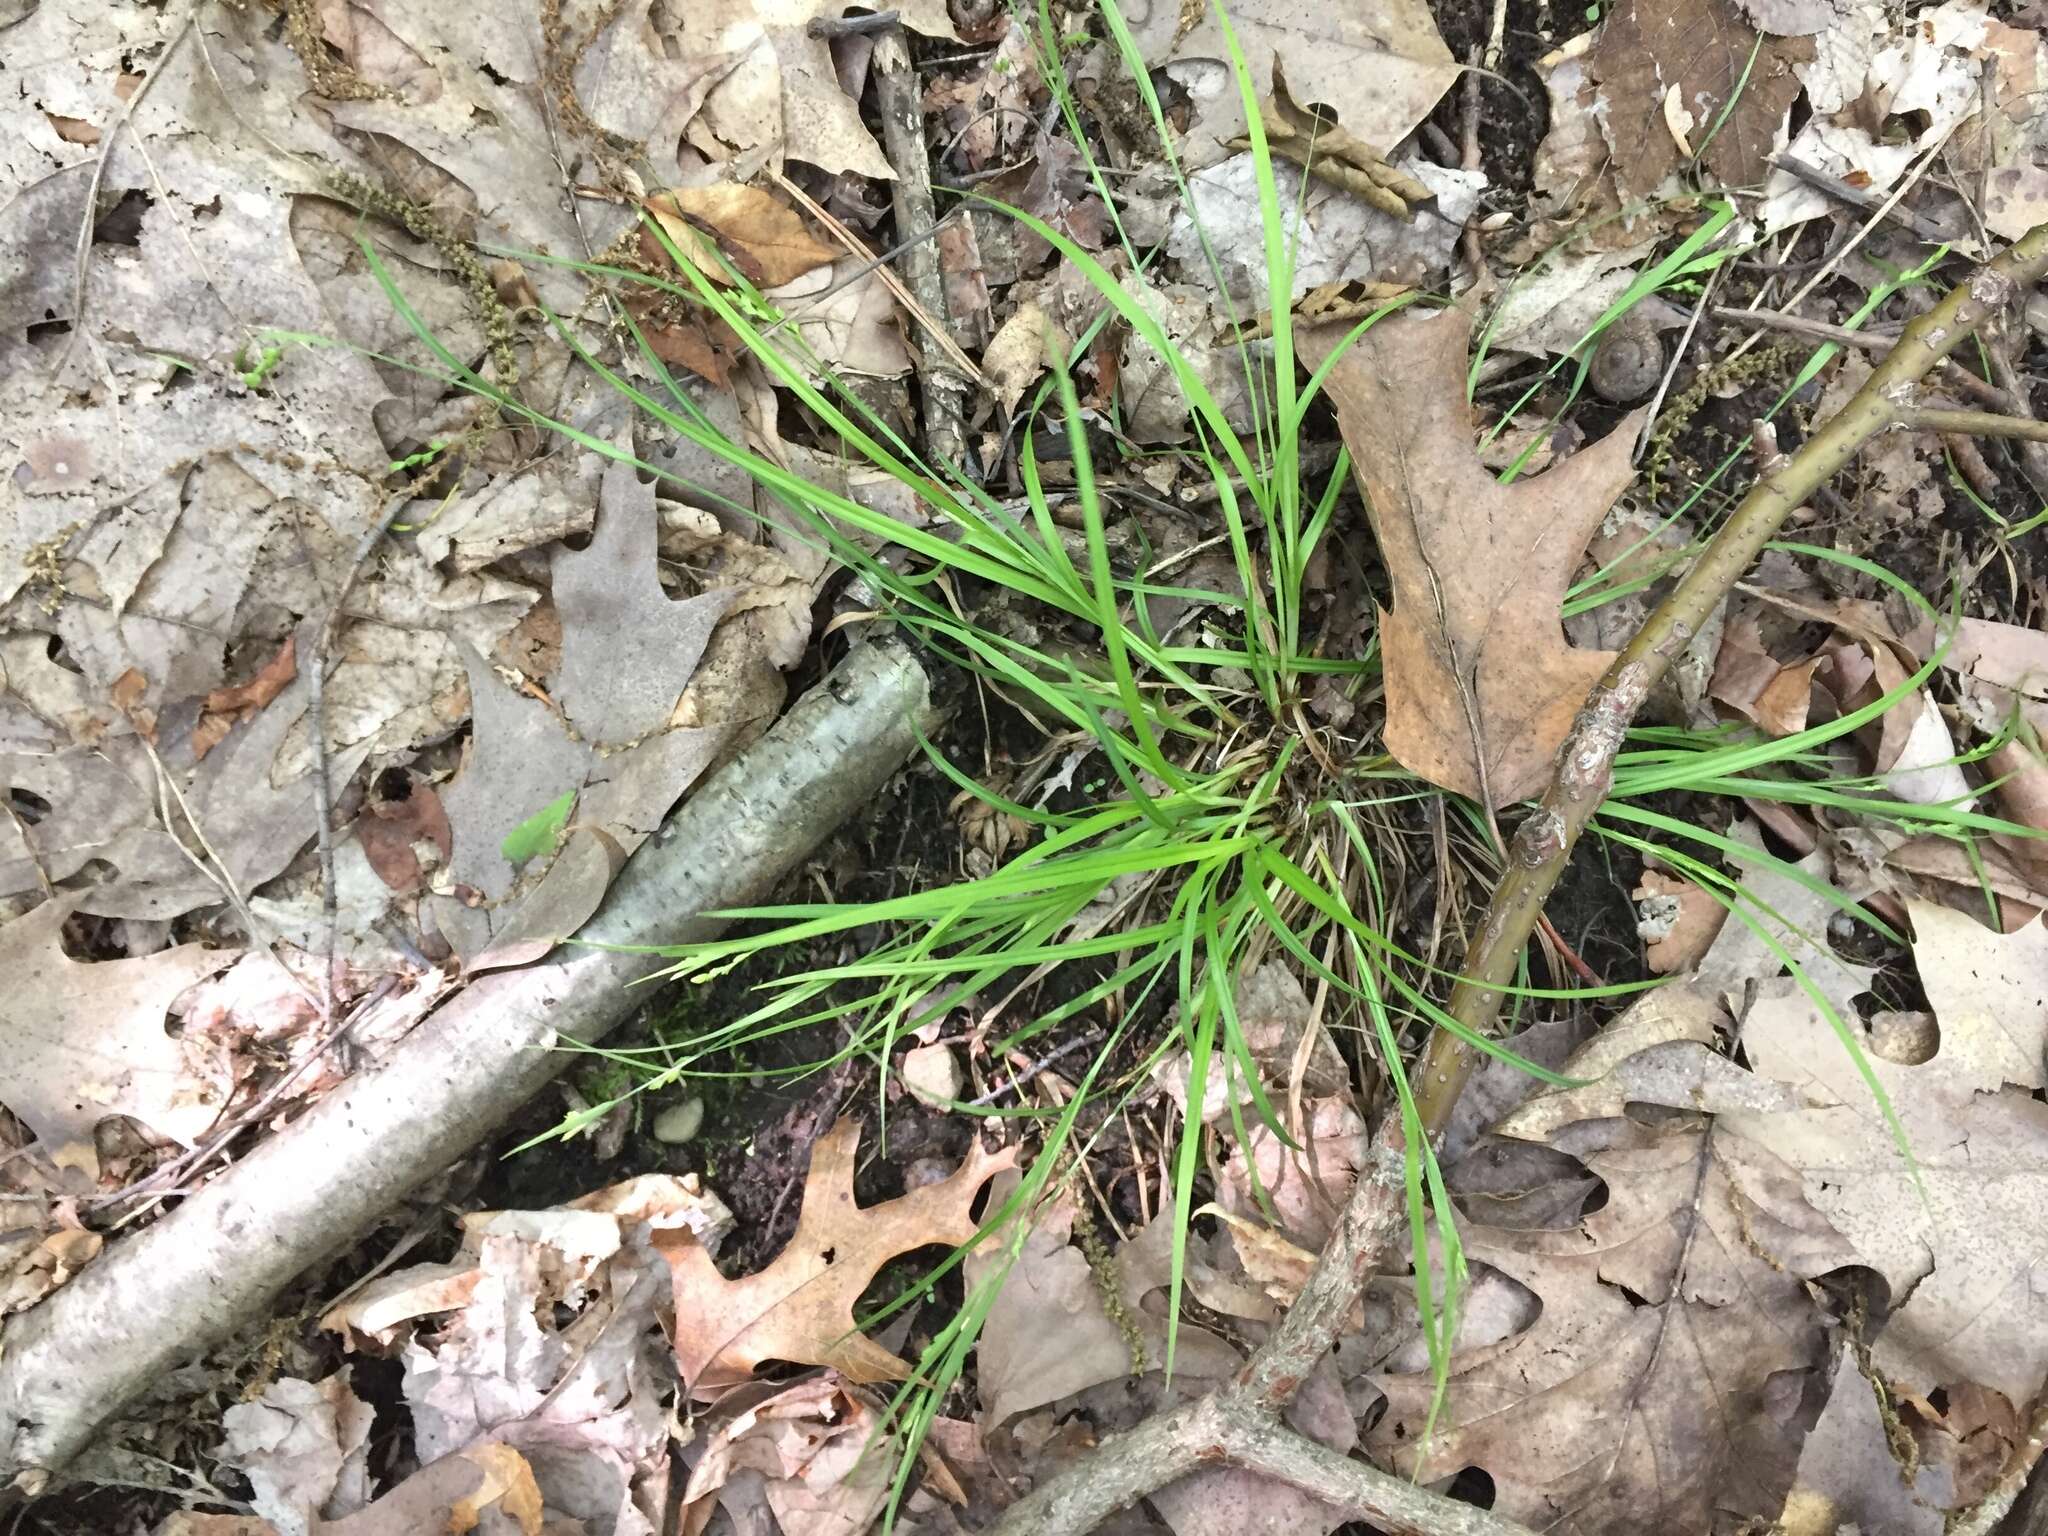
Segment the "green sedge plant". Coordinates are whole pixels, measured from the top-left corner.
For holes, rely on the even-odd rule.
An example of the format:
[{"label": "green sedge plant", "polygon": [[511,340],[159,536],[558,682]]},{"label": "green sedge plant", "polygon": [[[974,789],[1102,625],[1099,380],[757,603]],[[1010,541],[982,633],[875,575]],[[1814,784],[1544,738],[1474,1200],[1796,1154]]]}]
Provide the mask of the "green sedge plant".
[{"label": "green sedge plant", "polygon": [[[1233,421],[1143,300],[1147,259],[1119,230],[1125,275],[1031,214],[1003,210],[1057,251],[1105,301],[1098,327],[1118,319],[1168,365],[1189,407],[1196,442],[1187,462],[1208,481],[1237,580],[1226,594],[1175,585],[1172,559],[1134,565],[1111,554],[1111,488],[1098,476],[1069,357],[1056,355],[1018,433],[1021,500],[1001,500],[958,465],[932,462],[807,351],[799,329],[732,269],[715,281],[649,220],[675,269],[664,275],[545,257],[609,284],[640,285],[720,319],[774,383],[798,402],[823,443],[907,490],[922,520],[905,520],[809,480],[721,432],[623,308],[633,366],[605,362],[568,321],[553,320],[566,344],[650,423],[744,471],[758,491],[754,505],[721,504],[826,549],[912,642],[1089,754],[1107,793],[1068,808],[1014,799],[932,750],[930,761],[965,793],[1030,830],[1027,844],[985,875],[876,900],[746,908],[730,936],[671,951],[673,976],[704,982],[766,956],[801,955],[860,930],[886,936],[861,958],[782,970],[748,1013],[643,1053],[602,1053],[647,1071],[645,1086],[730,1074],[734,1050],[832,1021],[844,1043],[806,1071],[856,1054],[886,1064],[901,1038],[967,1010],[995,1057],[1032,1052],[1080,1019],[1112,1021],[1071,1096],[1051,1109],[962,1104],[962,1112],[1031,1122],[1041,1145],[1019,1188],[984,1220],[982,1238],[1014,1258],[1031,1209],[1081,1149],[1083,1105],[1127,1102],[1168,1055],[1185,1054],[1191,1106],[1219,1076],[1240,1146],[1256,1121],[1292,1146],[1236,1011],[1236,979],[1264,957],[1284,955],[1327,989],[1333,1017],[1375,1058],[1406,1132],[1418,1311],[1441,1390],[1465,1271],[1454,1211],[1410,1096],[1404,1063],[1422,1029],[1439,1025],[1544,1082],[1558,1077],[1458,1025],[1437,1005],[1452,972],[1395,941],[1390,829],[1401,806],[1440,795],[1378,757],[1335,763],[1303,705],[1310,688],[1329,681],[1363,699],[1379,684],[1376,645],[1334,660],[1304,627],[1309,562],[1329,535],[1349,466],[1342,454],[1320,483],[1302,472],[1300,436],[1336,353],[1304,385],[1297,377],[1291,322],[1294,235],[1251,75],[1223,17],[1250,136],[1264,229],[1270,340],[1238,343],[1252,421]],[[1778,743],[1747,734],[1642,730],[1619,764],[1601,835],[1674,862],[1753,924],[1773,921],[1710,857],[1802,872],[1763,851],[1661,814],[1644,800],[1682,789],[1842,806],[1960,837],[2019,829],[1969,809],[1904,805],[1871,784],[1830,782],[1821,749],[1923,684],[1933,663],[1875,705]],[[1000,1262],[933,1338],[896,1407],[913,1446],[963,1368],[1000,1282]],[[523,418],[655,477],[678,479],[619,446],[532,411],[435,340],[370,249],[371,270],[449,379]],[[1731,254],[1715,245],[1733,214],[1724,206],[1632,283],[1577,351],[1576,391],[1593,335],[1651,292],[1692,280]],[[1170,1316],[1176,1316],[1206,1129],[1189,1115],[1175,1152]],[[1103,29],[1135,79],[1178,178],[1163,110],[1115,0],[1099,0]],[[1062,639],[1029,640],[976,620],[977,598],[994,591],[1036,606]],[[1085,153],[1048,9],[1036,18],[1046,78]],[[1640,987],[1540,988],[1523,975],[1514,1002],[1618,998]],[[1150,615],[1163,596],[1204,605],[1193,633],[1161,632]],[[1072,490],[1048,485],[1039,429],[1065,435]],[[1633,588],[1599,573],[1572,600],[1583,609]],[[1480,808],[1442,796],[1484,851],[1492,847]],[[961,1262],[957,1253],[886,1311],[918,1299]],[[1883,1103],[1849,1022],[1831,1020]],[[1054,513],[1070,499],[1078,533]],[[1091,157],[1106,207],[1117,206]]]}]

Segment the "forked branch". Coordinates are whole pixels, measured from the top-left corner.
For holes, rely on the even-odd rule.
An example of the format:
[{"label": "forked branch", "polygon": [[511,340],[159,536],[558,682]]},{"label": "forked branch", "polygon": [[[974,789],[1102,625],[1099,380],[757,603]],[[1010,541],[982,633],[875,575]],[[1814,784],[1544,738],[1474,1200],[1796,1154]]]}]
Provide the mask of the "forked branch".
[{"label": "forked branch", "polygon": [[[2048,270],[2048,225],[2044,223],[1909,325],[1855,396],[1793,455],[1778,455],[1768,431],[1758,434],[1766,458],[1754,487],[1591,692],[1558,754],[1555,773],[1537,808],[1523,821],[1448,1006],[1449,1015],[1475,1034],[1491,1030],[1518,962],[1578,838],[1608,792],[1615,757],[1640,704],[1791,513],[1882,432],[1929,424],[1915,400],[1923,378]],[[1295,1486],[1387,1531],[1439,1536],[1505,1536],[1525,1529],[1493,1514],[1434,1495],[1300,1437],[1280,1422],[1279,1412],[1336,1338],[1368,1280],[1384,1266],[1406,1224],[1403,1139],[1397,1118],[1389,1115],[1376,1135],[1367,1165],[1299,1300],[1231,1384],[1109,1439],[1012,1506],[995,1528],[997,1536],[1081,1536],[1117,1510],[1193,1471],[1228,1464]],[[1424,1127],[1439,1139],[1475,1064],[1473,1050],[1440,1028],[1426,1044],[1414,1085]],[[2040,428],[1978,413],[1942,412],[1943,418],[1972,418],[1942,429],[2030,436]]]}]

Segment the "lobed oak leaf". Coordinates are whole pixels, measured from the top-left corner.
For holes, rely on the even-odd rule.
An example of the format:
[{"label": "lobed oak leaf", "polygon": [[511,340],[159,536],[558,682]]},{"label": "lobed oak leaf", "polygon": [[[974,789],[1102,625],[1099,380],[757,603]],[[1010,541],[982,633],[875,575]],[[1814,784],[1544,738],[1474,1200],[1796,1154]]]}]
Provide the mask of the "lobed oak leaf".
[{"label": "lobed oak leaf", "polygon": [[687,1232],[655,1232],[652,1239],[671,1267],[675,1306],[675,1345],[681,1377],[700,1398],[743,1381],[767,1359],[830,1366],[854,1384],[906,1379],[912,1367],[858,1332],[853,1308],[882,1266],[900,1254],[931,1245],[960,1246],[978,1231],[971,1209],[982,1187],[994,1174],[1015,1164],[1015,1148],[988,1153],[976,1141],[959,1169],[944,1180],[863,1210],[854,1203],[853,1182],[860,1123],[846,1117],[814,1144],[796,1229],[786,1247],[764,1271],[732,1281],[719,1274],[707,1250]]},{"label": "lobed oak leaf", "polygon": [[[1446,788],[1497,806],[1526,798],[1547,783],[1553,757],[1590,689],[1615,653],[1575,648],[1562,635],[1561,606],[1583,550],[1634,473],[1628,457],[1642,414],[1629,415],[1610,435],[1542,474],[1503,485],[1477,459],[1465,389],[1470,316],[1457,312],[1399,315],[1377,323],[1336,361],[1325,380],[1394,587],[1393,610],[1378,615],[1387,700],[1386,747],[1404,767]],[[1318,367],[1350,331],[1346,326],[1316,326],[1299,331],[1296,348],[1308,368]]]}]

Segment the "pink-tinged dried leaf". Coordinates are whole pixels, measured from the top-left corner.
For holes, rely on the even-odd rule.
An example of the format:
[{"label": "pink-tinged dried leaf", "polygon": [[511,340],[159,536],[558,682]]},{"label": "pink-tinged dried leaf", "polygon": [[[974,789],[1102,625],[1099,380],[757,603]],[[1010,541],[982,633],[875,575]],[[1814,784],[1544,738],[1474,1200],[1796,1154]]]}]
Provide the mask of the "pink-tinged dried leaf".
[{"label": "pink-tinged dried leaf", "polygon": [[743,1381],[766,1359],[831,1366],[853,1383],[907,1379],[911,1367],[858,1332],[853,1309],[876,1273],[895,1256],[928,1245],[960,1246],[978,1230],[971,1210],[988,1178],[1015,1163],[1015,1148],[988,1153],[975,1141],[961,1167],[944,1181],[865,1209],[856,1206],[853,1189],[859,1122],[844,1118],[814,1144],[796,1231],[769,1268],[735,1281],[721,1276],[706,1249],[688,1234],[656,1232],[654,1239],[672,1271],[675,1303],[675,1348],[683,1381],[700,1398]]},{"label": "pink-tinged dried leaf", "polygon": [[296,634],[291,634],[253,677],[241,684],[214,690],[206,695],[201,716],[192,733],[194,760],[204,758],[237,724],[270,703],[296,676]]},{"label": "pink-tinged dried leaf", "polygon": [[[418,891],[430,870],[445,866],[453,851],[453,835],[437,790],[427,782],[415,779],[409,782],[409,793],[402,799],[376,801],[366,806],[356,823],[357,839],[373,870],[390,889],[408,894]],[[422,865],[422,850],[429,855],[429,864]]]},{"label": "pink-tinged dried leaf", "polygon": [[[2048,633],[2011,624],[1967,618],[1956,623],[1954,637],[1940,660],[1943,669],[1959,676],[1964,693],[1981,697],[1987,717],[2000,718],[2017,708],[2040,734],[2048,735]],[[1940,636],[1931,622],[1906,637],[1906,643],[1922,660],[1931,655]]]},{"label": "pink-tinged dried leaf", "polygon": [[1252,81],[1270,81],[1276,63],[1283,68],[1297,100],[1326,105],[1347,132],[1384,150],[1404,140],[1462,72],[1437,28],[1430,7],[1418,0],[1376,0],[1370,5],[1302,6],[1298,0],[1235,0],[1228,10],[1229,41],[1218,12],[1205,8],[1182,11],[1191,22],[1174,31],[1166,59],[1151,58],[1189,92],[1197,117],[1182,149],[1192,167],[1208,166],[1224,154],[1223,145],[1246,128],[1245,109],[1231,64],[1240,47]]},{"label": "pink-tinged dried leaf", "polygon": [[[1074,1205],[1062,1199],[1039,1211],[1014,1262],[985,1246],[967,1257],[966,1284],[1000,1283],[982,1332],[976,1360],[983,1427],[990,1429],[1074,1394],[1133,1375],[1140,1354],[1147,1367],[1165,1359],[1165,1315],[1157,1300],[1170,1285],[1176,1225],[1170,1206],[1118,1247],[1110,1263],[1123,1320],[1111,1317],[1101,1282],[1072,1238]],[[1176,1371],[1188,1380],[1205,1381],[1230,1375],[1243,1362],[1241,1353],[1221,1338],[1183,1318],[1176,1346]],[[1048,1336],[1061,1340],[1057,1351],[1044,1348]]]},{"label": "pink-tinged dried leaf", "polygon": [[1821,661],[1819,654],[1791,664],[1780,662],[1763,649],[1755,619],[1751,618],[1731,620],[1725,629],[1708,695],[1745,716],[1774,738],[1792,734],[1806,728],[1814,674]]},{"label": "pink-tinged dried leaf", "polygon": [[[1542,474],[1503,486],[1478,462],[1465,387],[1469,317],[1456,311],[1437,315],[1399,314],[1372,327],[1332,368],[1326,380],[1394,589],[1393,611],[1379,613],[1388,710],[1386,745],[1402,766],[1444,787],[1500,806],[1527,797],[1549,781],[1556,752],[1588,692],[1614,654],[1573,648],[1563,637],[1560,608],[1587,542],[1634,473],[1628,458],[1642,414],[1631,414],[1609,436]],[[1319,326],[1300,332],[1298,349],[1308,367],[1320,366],[1347,332]]]}]

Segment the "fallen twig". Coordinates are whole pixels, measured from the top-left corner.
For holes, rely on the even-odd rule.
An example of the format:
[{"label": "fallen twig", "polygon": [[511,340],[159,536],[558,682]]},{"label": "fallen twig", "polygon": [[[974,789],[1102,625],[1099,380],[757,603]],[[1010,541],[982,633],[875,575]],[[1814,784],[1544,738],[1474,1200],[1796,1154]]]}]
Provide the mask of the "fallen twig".
[{"label": "fallen twig", "polygon": [[[1559,752],[1554,780],[1515,836],[1507,866],[1465,960],[1447,1012],[1475,1034],[1488,1031],[1577,838],[1607,793],[1614,759],[1644,698],[1788,516],[1878,434],[1907,420],[1921,379],[2048,269],[2048,225],[2042,225],[1908,326],[1856,395],[1791,457],[1778,455],[1768,426],[1758,428],[1766,464],[1750,492],[1591,693]],[[1335,1341],[1367,1281],[1383,1267],[1406,1228],[1405,1144],[1397,1117],[1384,1118],[1337,1230],[1319,1256],[1299,1299],[1229,1385],[1104,1442],[1011,1507],[996,1528],[997,1536],[1078,1536],[1117,1510],[1194,1470],[1228,1464],[1259,1471],[1325,1498],[1334,1484],[1314,1480],[1343,1468],[1350,1492],[1332,1501],[1388,1530],[1446,1533],[1507,1532],[1521,1529],[1489,1513],[1431,1495],[1307,1441],[1281,1425],[1277,1413]],[[1439,1139],[1475,1063],[1473,1050],[1441,1028],[1432,1034],[1413,1078],[1422,1123],[1432,1139]],[[1400,1511],[1364,1505],[1389,1483],[1421,1501]]]},{"label": "fallen twig", "polygon": [[39,1306],[10,1319],[0,1370],[0,1483],[33,1495],[90,1441],[100,1425],[138,1394],[269,1309],[279,1291],[310,1266],[355,1242],[394,1204],[470,1149],[575,1058],[555,1045],[601,1039],[641,998],[634,986],[661,966],[644,948],[710,938],[723,924],[710,914],[753,903],[874,794],[914,751],[930,717],[927,678],[901,645],[860,646],[763,737],[697,789],[629,861],[580,939],[536,964],[485,974],[418,1025],[378,1065],[352,1077],[150,1227],[123,1239]]},{"label": "fallen twig", "polygon": [[[923,129],[922,96],[901,26],[891,26],[879,33],[872,57],[884,147],[895,175],[891,189],[898,240],[906,241],[935,223],[929,160]],[[927,330],[920,331],[916,370],[923,402],[926,446],[933,458],[965,473],[967,462],[964,410],[968,384]],[[948,319],[936,245],[920,239],[902,254],[903,275],[920,306],[943,327]]]},{"label": "fallen twig", "polygon": [[1782,151],[1772,159],[1775,165],[1797,179],[1851,206],[1878,213],[1929,243],[1938,245],[1950,243],[1950,238],[1941,228],[1912,210],[1900,205],[1890,204],[1882,197]]}]

